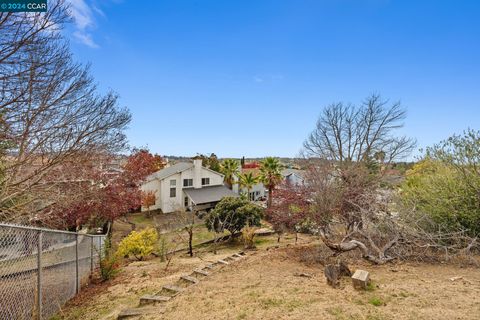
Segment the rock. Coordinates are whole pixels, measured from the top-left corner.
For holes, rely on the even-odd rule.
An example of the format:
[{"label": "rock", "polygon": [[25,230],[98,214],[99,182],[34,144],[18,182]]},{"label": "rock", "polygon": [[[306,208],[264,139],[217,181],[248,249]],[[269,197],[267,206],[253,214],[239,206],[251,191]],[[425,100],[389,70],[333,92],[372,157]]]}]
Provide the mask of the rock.
[{"label": "rock", "polygon": [[352,283],[355,289],[361,289],[366,290],[370,279],[369,272],[362,270],[356,270],[352,277]]},{"label": "rock", "polygon": [[456,276],[449,279],[449,280],[453,282],[453,281],[457,281],[458,280],[463,279],[463,276]]}]

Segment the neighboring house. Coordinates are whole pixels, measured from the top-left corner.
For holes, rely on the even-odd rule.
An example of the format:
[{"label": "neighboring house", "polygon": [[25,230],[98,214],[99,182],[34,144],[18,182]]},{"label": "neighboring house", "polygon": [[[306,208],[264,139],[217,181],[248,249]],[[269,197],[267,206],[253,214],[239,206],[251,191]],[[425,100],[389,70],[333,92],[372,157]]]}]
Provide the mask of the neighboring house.
[{"label": "neighboring house", "polygon": [[295,185],[303,185],[305,182],[304,174],[305,174],[304,170],[292,169],[288,168],[283,170],[282,171],[282,175],[284,178],[284,182],[288,184]]},{"label": "neighboring house", "polygon": [[[257,201],[261,198],[266,197],[268,191],[266,189],[263,183],[259,182],[253,186],[250,190],[250,194],[248,195],[248,199],[253,201]],[[256,177],[258,177],[260,173],[258,166],[258,164],[254,163],[248,163],[239,168],[240,172],[244,174],[251,172]],[[238,181],[238,177],[234,177],[235,183],[232,189],[235,193],[239,194],[243,193],[247,193],[247,188],[240,188]]]},{"label": "neighboring house", "polygon": [[[156,199],[155,205],[150,207],[149,210],[161,209],[163,213],[169,213],[183,209],[197,211],[211,208],[225,196],[238,196],[223,184],[224,176],[219,173],[202,166],[202,159],[194,159],[193,163],[189,162],[180,162],[151,174],[141,186],[141,191],[154,191]],[[147,210],[143,206],[142,211]]]},{"label": "neighboring house", "polygon": [[[305,182],[304,174],[304,170],[292,169],[289,168],[282,170],[283,182],[287,184],[294,185],[303,185]],[[249,199],[255,201],[268,196],[268,191],[262,182],[259,182],[250,189]],[[247,173],[252,172],[254,176],[260,176],[259,163],[245,163],[240,169],[240,173]],[[238,177],[235,177],[235,183],[232,189],[234,192],[238,194],[247,192],[246,188],[240,188],[238,184]]]}]

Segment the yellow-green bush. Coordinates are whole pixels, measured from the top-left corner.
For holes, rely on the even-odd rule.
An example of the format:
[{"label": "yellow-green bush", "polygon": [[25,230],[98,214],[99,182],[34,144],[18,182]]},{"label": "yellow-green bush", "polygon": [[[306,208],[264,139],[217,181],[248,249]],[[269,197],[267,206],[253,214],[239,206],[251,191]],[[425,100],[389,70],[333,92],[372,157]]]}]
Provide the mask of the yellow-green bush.
[{"label": "yellow-green bush", "polygon": [[117,254],[122,257],[128,257],[132,256],[139,260],[143,260],[147,256],[151,254],[154,250],[158,239],[158,235],[155,229],[151,228],[148,228],[141,231],[133,231],[125,238],[121,241],[118,247]]},{"label": "yellow-green bush", "polygon": [[245,250],[246,249],[254,249],[255,247],[254,239],[255,235],[255,232],[257,229],[258,228],[247,226],[242,229],[242,236],[244,243]]}]

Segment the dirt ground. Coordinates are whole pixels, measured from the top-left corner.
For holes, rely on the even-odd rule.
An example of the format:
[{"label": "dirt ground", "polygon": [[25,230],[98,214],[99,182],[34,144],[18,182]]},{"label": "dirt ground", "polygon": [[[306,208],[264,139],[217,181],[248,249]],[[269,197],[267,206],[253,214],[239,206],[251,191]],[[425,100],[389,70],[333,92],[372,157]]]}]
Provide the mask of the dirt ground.
[{"label": "dirt ground", "polygon": [[[281,248],[265,250],[275,244],[274,237],[259,240],[259,250],[248,253],[248,257],[215,272],[159,308],[159,314],[148,319],[335,319],[480,319],[480,272],[478,268],[438,264],[422,264],[402,263],[374,266],[358,261],[350,265],[351,269],[364,269],[370,271],[373,284],[368,291],[355,291],[348,278],[342,280],[340,288],[334,289],[326,285],[322,267],[319,263],[306,262],[304,256],[314,245],[311,239],[302,238],[297,246],[290,237]],[[144,293],[153,293],[164,284],[170,283],[179,276],[211,259],[219,257],[205,251],[195,258],[180,257],[168,272],[164,272],[159,262],[155,260],[130,264],[119,277],[109,285],[95,286],[71,303],[63,312],[63,319],[113,319],[122,308],[138,305],[138,296]],[[221,254],[225,255],[239,248],[222,248]],[[312,278],[300,277],[295,273],[309,273]],[[454,277],[463,277],[454,281],[450,281]]]},{"label": "dirt ground", "polygon": [[[357,319],[480,319],[480,270],[440,265],[419,265],[407,264],[376,266],[357,264],[350,267],[369,270],[373,280],[373,287],[367,292],[354,291],[348,278],[343,279],[340,289],[334,289],[326,285],[322,270],[319,266],[302,264],[296,259],[291,258],[296,254],[289,249],[279,249],[274,251],[256,253],[234,267],[229,269],[224,269],[177,298],[168,306],[162,318],[171,319]],[[313,274],[313,278],[295,276],[295,272]],[[454,281],[448,279],[461,275],[464,278]]]}]

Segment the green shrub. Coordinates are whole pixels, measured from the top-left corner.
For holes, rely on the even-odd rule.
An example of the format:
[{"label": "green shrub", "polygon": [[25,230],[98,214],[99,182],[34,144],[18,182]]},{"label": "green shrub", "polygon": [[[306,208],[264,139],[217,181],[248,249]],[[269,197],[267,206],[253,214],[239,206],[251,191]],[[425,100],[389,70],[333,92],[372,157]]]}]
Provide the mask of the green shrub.
[{"label": "green shrub", "polygon": [[107,236],[104,243],[104,251],[102,256],[101,254],[100,265],[100,276],[102,281],[106,281],[114,277],[120,270],[120,265],[118,260],[118,256],[112,253],[111,244],[109,239]]},{"label": "green shrub", "polygon": [[240,198],[234,197],[224,197],[216,206],[214,210],[211,211],[206,220],[206,225],[209,230],[219,233],[228,230],[232,235],[242,230],[246,225],[253,226],[260,226],[260,222],[263,215],[263,208],[260,207]]},{"label": "green shrub", "polygon": [[158,244],[157,253],[160,258],[161,262],[165,262],[166,261],[166,257],[168,253],[168,247],[167,240],[165,236],[161,236],[159,242],[158,240]]},{"label": "green shrub", "polygon": [[432,226],[435,232],[439,227],[446,231],[451,231],[466,230],[470,236],[475,237],[480,235],[480,210],[478,210],[480,203],[478,192],[480,189],[480,178],[476,177],[469,177],[468,179],[452,165],[436,160],[432,160],[427,158],[415,164],[413,168],[407,172],[406,179],[402,186],[402,193],[403,199],[407,205],[414,206],[419,212],[427,214],[438,226]]},{"label": "green shrub", "polygon": [[248,226],[247,226],[243,228],[242,233],[242,238],[244,242],[244,245],[245,249],[254,249],[255,247],[254,236],[255,238],[255,232],[257,228]]},{"label": "green shrub", "polygon": [[372,297],[369,301],[369,303],[375,306],[380,306],[384,305],[384,303],[380,298],[376,297]]},{"label": "green shrub", "polygon": [[156,230],[152,228],[148,228],[141,231],[133,231],[125,238],[120,242],[117,252],[117,255],[123,257],[129,257],[133,256],[136,260],[142,260],[149,255],[154,251],[157,244],[158,239],[158,235]]},{"label": "green shrub", "polygon": [[112,254],[113,255],[106,256],[100,260],[100,274],[102,281],[106,281],[109,280],[115,276],[120,270],[120,265],[118,261],[118,257],[117,256]]}]

